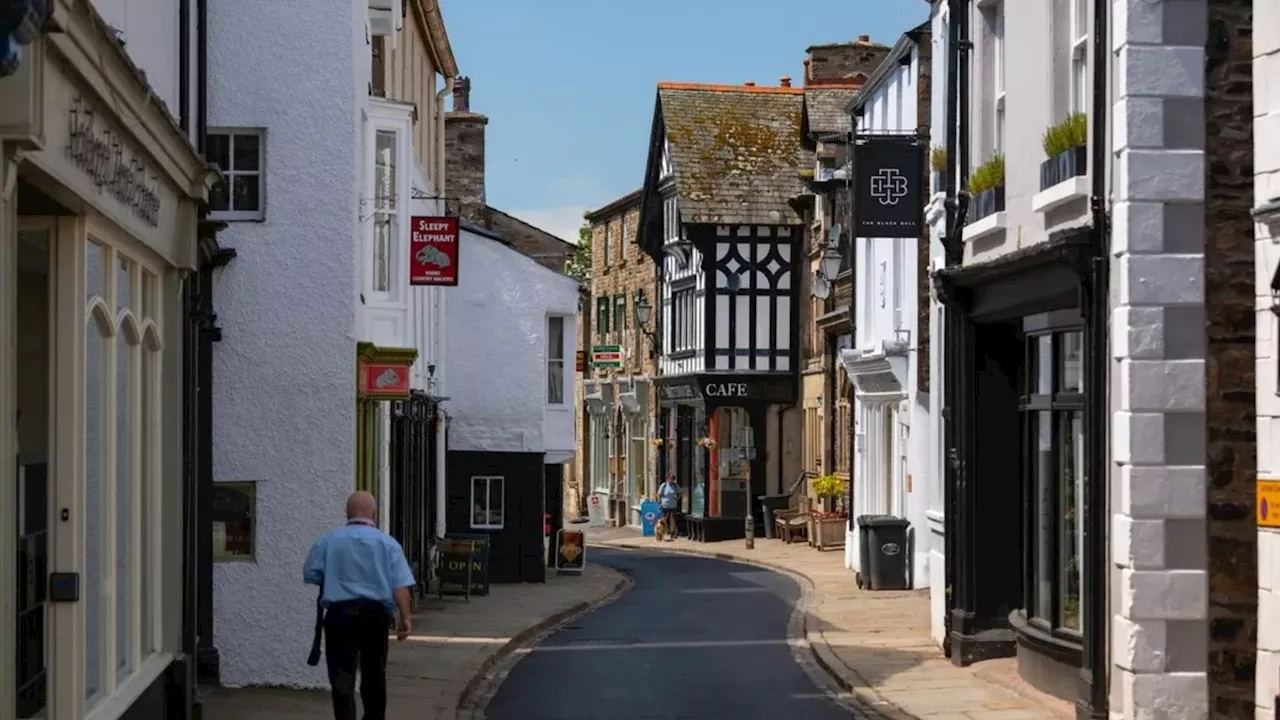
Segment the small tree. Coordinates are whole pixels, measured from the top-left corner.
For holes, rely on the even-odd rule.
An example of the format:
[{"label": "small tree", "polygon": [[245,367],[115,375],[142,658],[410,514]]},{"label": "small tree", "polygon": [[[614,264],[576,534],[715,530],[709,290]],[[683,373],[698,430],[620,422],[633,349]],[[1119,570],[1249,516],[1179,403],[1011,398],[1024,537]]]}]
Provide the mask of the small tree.
[{"label": "small tree", "polygon": [[578,242],[573,252],[566,261],[566,274],[577,280],[585,286],[589,282],[592,256],[591,249],[592,229],[590,224],[584,220],[579,230]]}]

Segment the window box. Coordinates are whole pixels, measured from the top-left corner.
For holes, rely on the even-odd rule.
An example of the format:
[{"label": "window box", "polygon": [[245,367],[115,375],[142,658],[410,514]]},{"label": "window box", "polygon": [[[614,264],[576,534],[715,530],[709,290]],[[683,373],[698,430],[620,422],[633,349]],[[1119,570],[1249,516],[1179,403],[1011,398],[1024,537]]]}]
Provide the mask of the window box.
[{"label": "window box", "polygon": [[1005,211],[1005,187],[1003,184],[977,194],[973,197],[969,211],[969,223],[975,223],[997,213]]},{"label": "window box", "polygon": [[1040,190],[1043,191],[1076,177],[1083,176],[1087,170],[1087,147],[1082,146],[1072,148],[1053,157],[1041,163],[1040,168]]}]

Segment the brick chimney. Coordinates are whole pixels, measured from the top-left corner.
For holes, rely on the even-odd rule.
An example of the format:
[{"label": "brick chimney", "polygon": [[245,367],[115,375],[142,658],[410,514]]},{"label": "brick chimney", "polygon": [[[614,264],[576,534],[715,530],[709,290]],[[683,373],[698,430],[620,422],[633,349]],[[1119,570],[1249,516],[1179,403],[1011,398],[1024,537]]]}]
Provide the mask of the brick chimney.
[{"label": "brick chimney", "polygon": [[784,88],[788,88],[792,87],[792,81],[791,77],[787,76],[782,76],[780,79],[780,86]]},{"label": "brick chimney", "polygon": [[461,76],[455,79],[455,85],[453,91],[453,110],[460,112],[470,112],[470,78]]},{"label": "brick chimney", "polygon": [[807,59],[805,63],[805,85],[859,84],[872,74],[890,50],[888,46],[871,42],[870,37],[862,34],[856,42],[814,46],[807,48]]},{"label": "brick chimney", "polygon": [[456,208],[461,218],[478,226],[487,227],[488,219],[485,185],[485,127],[488,121],[486,115],[470,112],[470,80],[466,77],[458,77],[455,81],[453,96],[453,110],[447,113],[445,119],[445,152],[448,205],[451,209]]}]

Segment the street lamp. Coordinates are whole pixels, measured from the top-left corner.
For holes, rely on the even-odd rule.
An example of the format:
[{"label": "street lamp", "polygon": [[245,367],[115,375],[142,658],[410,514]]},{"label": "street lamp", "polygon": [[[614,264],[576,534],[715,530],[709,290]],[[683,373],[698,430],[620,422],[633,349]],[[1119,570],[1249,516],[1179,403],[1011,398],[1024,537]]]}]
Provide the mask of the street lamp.
[{"label": "street lamp", "polygon": [[837,246],[830,245],[823,254],[820,261],[820,269],[825,278],[829,281],[834,281],[836,277],[839,273],[843,258]]},{"label": "street lamp", "polygon": [[647,299],[643,289],[637,289],[634,297],[633,310],[635,325],[649,340],[651,358],[656,358],[660,352],[658,339],[655,331],[649,329],[648,325],[652,315],[653,306]]}]

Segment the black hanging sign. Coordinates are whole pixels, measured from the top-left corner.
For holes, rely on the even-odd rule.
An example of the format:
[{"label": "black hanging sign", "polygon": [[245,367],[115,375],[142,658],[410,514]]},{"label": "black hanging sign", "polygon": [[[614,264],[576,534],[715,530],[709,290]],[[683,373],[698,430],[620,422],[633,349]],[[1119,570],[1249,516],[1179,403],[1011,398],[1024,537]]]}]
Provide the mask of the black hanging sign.
[{"label": "black hanging sign", "polygon": [[913,137],[901,136],[872,136],[858,136],[854,157],[855,187],[855,235],[859,237],[908,238],[919,238],[922,232],[924,205],[924,146]]}]

